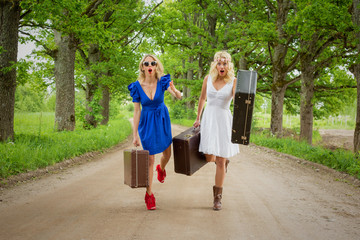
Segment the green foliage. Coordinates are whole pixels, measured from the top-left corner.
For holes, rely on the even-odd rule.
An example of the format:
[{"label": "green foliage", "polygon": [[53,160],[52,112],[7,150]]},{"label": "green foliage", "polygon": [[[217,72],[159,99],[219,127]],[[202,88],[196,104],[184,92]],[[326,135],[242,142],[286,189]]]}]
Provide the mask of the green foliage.
[{"label": "green foliage", "polygon": [[[109,87],[112,97],[110,104],[110,116],[116,116],[120,113],[127,117],[128,110],[133,112],[133,104],[121,105],[129,99],[128,84],[136,80],[139,60],[144,53],[155,53],[165,65],[165,73],[170,73],[178,89],[190,89],[190,96],[176,102],[169,94],[165,95],[165,101],[170,111],[172,121],[191,126],[196,115],[196,109],[189,109],[188,106],[197,106],[203,79],[208,72],[212,56],[216,51],[225,49],[230,53],[237,68],[240,60],[245,60],[248,68],[259,72],[258,93],[255,102],[253,127],[269,127],[270,123],[271,93],[274,67],[270,59],[274,57],[274,48],[280,44],[286,45],[286,55],[283,60],[287,64],[309,52],[310,47],[326,46],[319,55],[311,60],[311,64],[320,66],[316,71],[315,94],[313,99],[315,120],[314,128],[340,127],[353,129],[355,124],[353,116],[356,111],[355,90],[355,80],[347,74],[347,70],[336,66],[350,66],[359,54],[353,51],[344,61],[339,59],[350,46],[343,46],[351,44],[353,27],[348,9],[352,2],[348,0],[340,1],[294,0],[281,27],[277,22],[277,11],[268,6],[270,2],[276,10],[280,2],[274,1],[201,1],[189,0],[164,2],[154,13],[145,18],[156,3],[152,1],[104,1],[91,12],[86,12],[91,1],[55,1],[45,0],[36,2],[27,0],[22,0],[20,4],[24,12],[31,10],[22,20],[22,26],[38,25],[44,27],[33,34],[34,28],[24,27],[20,30],[30,33],[21,37],[19,42],[36,41],[37,49],[32,56],[36,56],[36,62],[22,61],[2,70],[9,71],[16,67],[18,88],[16,92],[16,111],[40,111],[55,110],[55,93],[47,94],[54,89],[54,65],[53,58],[56,48],[53,29],[65,34],[74,34],[77,40],[76,73],[76,113],[77,123],[81,124],[86,114],[92,114],[99,119],[100,108],[97,103],[100,98],[99,92],[95,93],[94,101],[86,103],[84,89],[89,84]],[[284,127],[299,132],[300,92],[301,86],[299,81],[288,86],[285,96],[285,103]],[[31,143],[37,144],[44,141],[42,125],[33,127],[22,123],[39,136],[38,140],[31,139]],[[90,44],[98,46],[101,56],[98,62],[89,61]],[[298,63],[286,76],[286,82],[300,75]],[[17,142],[20,138],[29,139],[27,134],[17,132]],[[46,121],[46,113],[37,117],[42,123]],[[86,104],[92,106],[93,112],[86,111]],[[314,131],[314,140],[319,138],[318,132]],[[188,74],[193,76],[191,80],[184,80]],[[280,29],[284,29],[284,35],[278,35]],[[286,145],[284,149],[292,149]],[[344,125],[340,122],[345,118]]]},{"label": "green foliage", "polygon": [[194,119],[178,119],[172,118],[171,121],[172,124],[176,124],[189,127],[192,127],[195,121]]},{"label": "green foliage", "polygon": [[170,117],[173,119],[184,119],[182,118],[191,119],[195,119],[196,117],[194,110],[189,110],[186,106],[186,102],[183,100],[178,100],[173,104],[171,104],[171,107],[169,107],[171,111],[170,112]]},{"label": "green foliage", "polygon": [[46,102],[46,109],[47,109],[52,112],[55,112],[56,100],[56,95],[54,92],[50,94]]},{"label": "green foliage", "polygon": [[26,85],[20,85],[16,88],[15,99],[15,110],[17,111],[34,112],[47,111],[46,100],[45,102],[46,96],[46,92],[40,92],[36,89],[35,89],[28,84],[24,84]]},{"label": "green foliage", "polygon": [[53,127],[54,123],[54,113],[46,113],[42,114],[37,113],[33,114],[15,114],[15,132],[16,134],[14,142],[0,143],[0,178],[4,178],[26,171],[44,167],[91,151],[101,151],[117,144],[126,139],[131,132],[131,125],[127,119],[116,119],[110,120],[108,126],[101,126],[95,129],[89,131],[79,127],[73,132],[63,131],[65,132],[56,132]]},{"label": "green foliage", "polygon": [[319,78],[315,83],[315,87],[316,91],[314,92],[315,98],[316,103],[314,109],[314,115],[315,119],[320,119],[323,117],[335,116],[339,114],[346,108],[350,107],[351,105],[354,111],[354,104],[356,97],[356,82],[354,78],[348,74],[345,70],[338,68],[334,68],[325,75]]}]

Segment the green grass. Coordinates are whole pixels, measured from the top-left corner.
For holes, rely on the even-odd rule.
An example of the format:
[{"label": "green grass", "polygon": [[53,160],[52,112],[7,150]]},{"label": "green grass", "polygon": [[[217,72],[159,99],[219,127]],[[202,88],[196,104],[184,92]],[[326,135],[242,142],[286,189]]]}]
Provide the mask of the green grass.
[{"label": "green grass", "polygon": [[173,119],[175,118],[171,119],[171,123],[174,124],[182,125],[188,127],[192,127],[195,121],[194,120],[184,119]]},{"label": "green grass", "polygon": [[[258,118],[253,122],[256,127],[253,132],[252,130],[250,141],[257,145],[262,146],[307,160],[321,164],[342,172],[347,173],[360,179],[360,160],[356,158],[354,153],[352,151],[340,150],[332,150],[326,149],[320,146],[314,146],[310,145],[305,142],[300,142],[294,139],[299,135],[300,131],[299,122],[295,116],[284,117],[284,130],[286,129],[290,137],[282,138],[281,139],[271,136],[269,130],[257,131],[255,130],[257,129],[270,127],[270,123],[264,116],[254,115]],[[171,119],[171,123],[183,125],[188,127],[192,126],[194,120],[182,119]],[[315,144],[322,140],[318,130],[314,130],[313,135],[313,143]],[[334,125],[331,125],[331,129],[343,129],[340,125],[336,125],[334,121]]]},{"label": "green grass", "polygon": [[[117,144],[127,138],[131,133],[131,126],[128,119],[132,117],[132,109],[128,106],[121,108],[121,114],[115,119],[111,120],[107,126],[99,126],[98,128],[90,130],[83,130],[81,122],[77,122],[76,130],[72,132],[56,132],[54,129],[54,113],[16,113],[14,122],[15,134],[15,142],[0,143],[0,178],[5,178],[19,173],[42,168],[73,157],[78,156],[90,151],[101,151]],[[280,139],[270,136],[269,131],[257,132],[253,131],[250,141],[257,145],[266,147],[324,165],[360,178],[360,162],[351,151],[339,150],[332,151],[318,146],[311,146],[304,142],[300,142],[290,138],[284,138]],[[298,134],[299,126],[294,116],[284,117],[284,128],[291,128],[295,135]],[[254,126],[268,128],[269,122],[266,115],[255,115]],[[172,118],[171,123],[190,127],[194,124],[194,120]],[[321,137],[317,130],[313,132],[313,143],[321,140]],[[342,128],[333,120],[334,124],[330,128]]]},{"label": "green grass", "polygon": [[[336,117],[331,117],[324,119],[314,120],[313,129],[342,129],[351,130],[355,129],[355,120],[347,116],[338,116]],[[253,125],[257,127],[270,128],[271,115],[258,112],[254,112]],[[300,115],[286,115],[286,113],[283,117],[283,128],[300,129]]]},{"label": "green grass", "polygon": [[342,172],[344,172],[354,176],[360,179],[360,160],[356,158],[354,153],[350,151],[342,150],[331,150],[318,146],[312,146],[304,142],[300,142],[296,140],[289,138],[283,138],[279,139],[270,135],[266,130],[261,133],[253,132],[251,136],[251,142],[257,145],[267,147],[276,150],[276,151],[286,153],[297,157],[324,165]]},{"label": "green grass", "polygon": [[14,142],[0,143],[0,177],[5,178],[9,176],[43,167],[92,151],[100,151],[115,145],[127,138],[131,132],[131,125],[127,118],[121,118],[110,120],[108,126],[100,126],[91,130],[84,130],[80,121],[75,131],[54,132],[54,113],[17,113],[15,116],[15,138]]}]

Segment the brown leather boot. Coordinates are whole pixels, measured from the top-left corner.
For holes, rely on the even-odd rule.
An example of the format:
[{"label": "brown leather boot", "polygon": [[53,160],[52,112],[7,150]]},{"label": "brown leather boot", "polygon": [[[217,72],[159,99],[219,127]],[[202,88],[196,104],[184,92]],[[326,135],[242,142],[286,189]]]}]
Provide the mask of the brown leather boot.
[{"label": "brown leather boot", "polygon": [[213,210],[221,210],[222,206],[221,202],[222,196],[222,192],[223,188],[221,187],[219,187],[213,186],[214,202]]},{"label": "brown leather boot", "polygon": [[229,165],[230,161],[229,159],[226,159],[225,170],[226,168],[226,172],[227,174],[228,163]]}]

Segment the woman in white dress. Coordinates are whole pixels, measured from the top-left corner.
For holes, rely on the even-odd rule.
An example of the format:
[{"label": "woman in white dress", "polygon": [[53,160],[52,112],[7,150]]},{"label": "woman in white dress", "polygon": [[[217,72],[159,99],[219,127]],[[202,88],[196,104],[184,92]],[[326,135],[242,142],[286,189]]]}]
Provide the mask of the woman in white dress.
[{"label": "woman in white dress", "polygon": [[[239,153],[239,147],[231,142],[232,116],[230,109],[230,104],[235,92],[236,81],[233,64],[231,61],[231,55],[224,51],[215,53],[214,60],[211,64],[210,73],[204,79],[198,106],[197,117],[193,126],[197,127],[201,125],[200,130],[200,140],[199,151],[204,153],[208,162],[216,162],[215,186],[213,186],[214,202],[213,210],[221,210],[221,204],[223,185],[227,168],[229,162],[229,158]],[[206,107],[203,113],[202,111],[206,102]]]}]

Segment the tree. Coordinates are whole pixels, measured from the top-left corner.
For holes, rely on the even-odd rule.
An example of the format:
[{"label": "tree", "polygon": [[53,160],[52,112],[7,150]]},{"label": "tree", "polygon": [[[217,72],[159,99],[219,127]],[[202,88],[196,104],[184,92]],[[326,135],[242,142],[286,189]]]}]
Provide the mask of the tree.
[{"label": "tree", "polygon": [[[97,37],[83,43],[78,49],[84,62],[86,70],[84,73],[86,81],[80,85],[85,90],[86,96],[86,103],[87,113],[85,117],[85,127],[96,127],[100,118],[99,116],[102,115],[102,124],[106,123],[109,116],[109,109],[110,94],[112,90],[110,86],[115,84],[109,82],[114,71],[114,69],[119,67],[119,62],[112,61],[113,58],[124,58],[124,54],[136,58],[129,46],[135,41],[137,36],[144,30],[149,21],[149,18],[155,10],[162,2],[153,6],[145,7],[140,2],[128,1],[121,1],[117,0],[106,6],[108,10],[98,14],[93,19],[95,25],[99,26],[98,31],[102,33]],[[149,12],[143,16],[144,10]],[[117,84],[120,81],[113,78]],[[114,53],[114,49],[120,51]]]},{"label": "tree", "polygon": [[[89,42],[89,38],[98,38],[102,34],[95,31],[100,29],[97,25],[93,23],[92,19],[100,13],[108,10],[103,6],[105,2],[110,2],[112,5],[112,1],[97,0],[87,1],[78,1],[76,2],[68,0],[54,3],[53,1],[44,0],[41,5],[34,9],[34,13],[31,16],[32,23],[30,26],[36,27],[37,26],[43,27],[42,23],[47,22],[47,29],[51,29],[53,32],[47,31],[45,38],[41,41],[32,36],[32,38],[40,43],[45,49],[47,54],[54,59],[55,71],[54,71],[56,90],[55,125],[58,131],[68,130],[72,131],[75,127],[75,82],[74,78],[76,51],[81,44]],[[52,44],[51,38],[56,45]],[[99,34],[94,36],[94,33]]]},{"label": "tree", "polygon": [[16,68],[18,47],[18,37],[19,25],[21,17],[20,15],[21,11],[19,1],[4,0],[0,2],[0,24],[0,101],[0,142],[5,141],[8,139],[14,140],[14,107],[15,101],[16,79]]},{"label": "tree", "polygon": [[299,78],[289,79],[288,74],[296,68],[296,65],[299,61],[299,54],[292,50],[292,46],[295,36],[287,32],[286,26],[289,20],[293,18],[295,13],[293,0],[277,0],[276,6],[272,1],[266,0],[267,6],[268,7],[269,21],[274,23],[277,35],[276,41],[269,41],[268,45],[269,49],[269,53],[271,57],[273,82],[271,87],[272,93],[271,122],[270,124],[271,132],[278,137],[282,137],[283,110],[285,93],[288,86],[299,80]]},{"label": "tree", "polygon": [[317,1],[299,0],[295,1],[297,6],[296,20],[292,23],[296,25],[294,28],[299,35],[299,40],[300,64],[299,69],[301,73],[300,112],[300,138],[312,145],[313,120],[314,84],[315,80],[325,73],[325,69],[332,68],[339,63],[338,59],[345,54],[344,49],[340,40],[349,28],[350,18],[348,11],[349,1],[345,1],[333,3],[333,1]]},{"label": "tree", "polygon": [[[354,132],[354,151],[357,155],[358,154],[360,150],[360,62],[358,58],[357,61],[352,65],[351,70],[355,77],[357,81],[357,109],[356,120],[356,124]],[[355,28],[354,33],[356,41],[356,48],[358,54],[360,51],[360,7],[359,0],[353,0],[352,13],[352,20]]]}]

